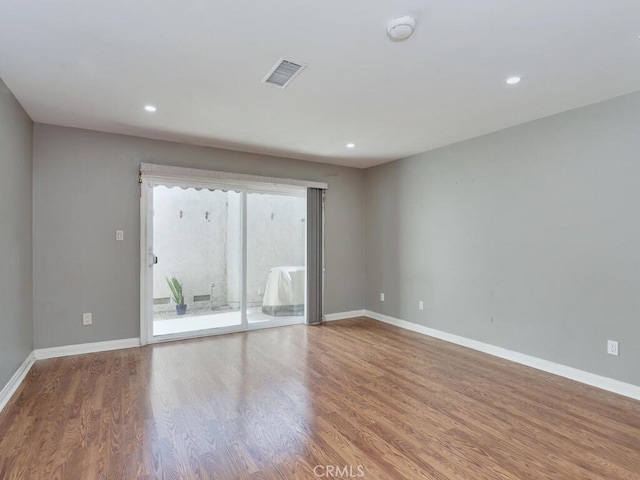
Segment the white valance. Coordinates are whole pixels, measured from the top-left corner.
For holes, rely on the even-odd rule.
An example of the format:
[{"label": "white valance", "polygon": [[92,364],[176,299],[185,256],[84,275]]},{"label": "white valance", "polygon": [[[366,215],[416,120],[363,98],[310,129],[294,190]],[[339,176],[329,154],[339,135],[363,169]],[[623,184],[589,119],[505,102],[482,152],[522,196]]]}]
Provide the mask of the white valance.
[{"label": "white valance", "polygon": [[209,170],[145,163],[140,163],[140,174],[142,179],[148,179],[155,185],[178,186],[185,188],[203,188],[241,191],[245,190],[268,193],[272,191],[295,193],[307,188],[328,189],[328,183],[301,180],[242,174]]}]

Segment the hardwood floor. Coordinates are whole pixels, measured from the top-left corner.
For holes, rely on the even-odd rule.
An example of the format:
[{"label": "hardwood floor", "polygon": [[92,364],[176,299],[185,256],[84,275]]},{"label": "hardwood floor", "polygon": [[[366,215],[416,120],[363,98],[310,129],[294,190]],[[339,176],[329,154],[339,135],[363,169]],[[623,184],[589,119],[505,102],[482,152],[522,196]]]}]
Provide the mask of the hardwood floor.
[{"label": "hardwood floor", "polygon": [[363,478],[368,479],[640,479],[640,402],[361,317],[317,327],[294,326],[37,362],[21,387],[0,416],[0,479],[255,479]]}]

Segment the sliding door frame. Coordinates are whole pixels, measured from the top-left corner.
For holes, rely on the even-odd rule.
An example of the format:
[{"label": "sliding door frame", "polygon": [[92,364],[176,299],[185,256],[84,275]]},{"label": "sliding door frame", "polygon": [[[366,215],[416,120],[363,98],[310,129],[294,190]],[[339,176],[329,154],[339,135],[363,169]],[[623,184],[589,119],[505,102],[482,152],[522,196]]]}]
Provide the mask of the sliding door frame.
[{"label": "sliding door frame", "polygon": [[[323,183],[228,173],[149,164],[141,163],[139,176],[140,194],[140,337],[142,345],[167,341],[237,332],[306,322],[308,314],[307,288],[305,288],[305,313],[302,321],[280,320],[269,321],[268,323],[250,324],[247,319],[247,195],[251,193],[259,193],[301,196],[301,188],[314,188],[327,189],[327,184]],[[241,325],[158,336],[153,336],[153,266],[155,257],[153,251],[153,188],[160,185],[187,188],[195,188],[225,190],[231,190],[242,193],[241,202],[241,272],[242,282],[240,307],[241,313]],[[307,247],[310,239],[305,239],[305,260]],[[307,287],[309,283],[309,271],[306,278]]]}]

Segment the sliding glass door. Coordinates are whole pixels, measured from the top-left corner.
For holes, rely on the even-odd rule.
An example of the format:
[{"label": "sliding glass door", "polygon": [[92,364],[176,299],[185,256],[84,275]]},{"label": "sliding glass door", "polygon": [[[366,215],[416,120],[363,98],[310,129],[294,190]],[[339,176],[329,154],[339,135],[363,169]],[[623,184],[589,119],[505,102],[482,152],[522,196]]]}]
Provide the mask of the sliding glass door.
[{"label": "sliding glass door", "polygon": [[153,267],[153,337],[238,326],[242,325],[241,297],[242,285],[241,241],[242,193],[230,191],[173,187],[157,184],[153,189],[153,253],[155,257]]},{"label": "sliding glass door", "polygon": [[304,323],[306,316],[306,191],[305,187],[281,186],[272,184],[230,185],[198,181],[176,181],[148,178],[142,186],[142,214],[143,218],[142,315],[143,343],[300,323]]},{"label": "sliding glass door", "polygon": [[305,315],[306,276],[305,259],[306,225],[306,198],[303,190],[300,195],[248,193],[247,198],[247,316],[249,324],[294,322]]}]

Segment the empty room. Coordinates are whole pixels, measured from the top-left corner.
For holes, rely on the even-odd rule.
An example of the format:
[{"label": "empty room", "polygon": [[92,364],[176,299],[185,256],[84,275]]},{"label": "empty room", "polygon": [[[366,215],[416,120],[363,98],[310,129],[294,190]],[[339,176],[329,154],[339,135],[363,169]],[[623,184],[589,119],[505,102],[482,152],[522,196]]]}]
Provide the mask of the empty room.
[{"label": "empty room", "polygon": [[640,2],[633,0],[504,1],[494,0],[259,2],[64,0],[57,2],[0,0],[0,419],[0,479],[48,480],[255,479],[640,479],[640,91]]}]

